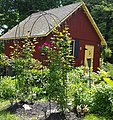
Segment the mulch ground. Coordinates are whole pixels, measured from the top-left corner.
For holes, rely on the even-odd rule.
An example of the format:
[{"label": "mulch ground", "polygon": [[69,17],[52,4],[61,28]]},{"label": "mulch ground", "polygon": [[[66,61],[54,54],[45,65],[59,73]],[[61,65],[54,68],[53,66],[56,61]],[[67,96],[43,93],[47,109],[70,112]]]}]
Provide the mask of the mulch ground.
[{"label": "mulch ground", "polygon": [[[24,102],[19,102],[17,103],[16,103],[6,109],[8,111],[11,113],[15,114],[21,118],[21,120],[30,120],[30,118],[34,118],[38,120],[83,120],[80,118],[78,118],[74,112],[66,112],[65,115],[58,111],[58,108],[56,104],[55,103],[51,103],[51,107],[49,102],[37,102],[30,104],[32,103]],[[23,105],[27,105],[32,109],[26,110],[24,109]],[[46,107],[47,109],[46,115],[44,111],[45,110]]]}]

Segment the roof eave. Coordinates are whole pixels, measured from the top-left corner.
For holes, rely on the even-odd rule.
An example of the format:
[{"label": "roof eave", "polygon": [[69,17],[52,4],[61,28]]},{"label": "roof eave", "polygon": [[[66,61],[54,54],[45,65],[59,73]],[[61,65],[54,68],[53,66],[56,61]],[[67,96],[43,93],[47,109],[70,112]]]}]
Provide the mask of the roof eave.
[{"label": "roof eave", "polygon": [[[24,36],[20,37],[16,37],[4,38],[0,38],[0,40],[5,40],[3,41],[8,40],[14,40],[23,39],[27,38],[27,36]],[[41,34],[43,35],[35,35],[28,37],[30,38],[34,38],[48,36],[45,34]]]}]

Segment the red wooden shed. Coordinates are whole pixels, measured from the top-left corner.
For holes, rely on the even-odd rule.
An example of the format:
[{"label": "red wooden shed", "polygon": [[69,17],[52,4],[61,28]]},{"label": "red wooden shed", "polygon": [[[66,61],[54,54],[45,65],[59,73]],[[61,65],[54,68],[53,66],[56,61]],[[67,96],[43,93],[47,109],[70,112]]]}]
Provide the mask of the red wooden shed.
[{"label": "red wooden shed", "polygon": [[12,45],[14,40],[18,40],[20,41],[24,39],[25,39],[26,35],[27,32],[30,31],[30,37],[33,38],[37,38],[38,43],[39,42],[35,47],[36,51],[34,54],[34,58],[41,60],[40,59],[40,49],[39,49],[44,43],[48,43],[50,40],[54,26],[54,21],[56,24],[61,26],[66,22],[68,25],[71,36],[75,41],[74,43],[73,41],[73,46],[75,61],[76,66],[87,65],[87,58],[91,57],[91,67],[92,65],[94,71],[96,71],[99,66],[100,50],[100,46],[106,45],[105,39],[103,37],[97,26],[89,12],[86,6],[83,2],[78,2],[80,3],[71,4],[66,6],[58,7],[60,8],[51,9],[46,11],[34,13],[21,22],[16,26],[2,36],[1,35],[0,40],[4,40],[5,46],[5,53],[8,57],[9,55],[11,50],[8,46]]}]

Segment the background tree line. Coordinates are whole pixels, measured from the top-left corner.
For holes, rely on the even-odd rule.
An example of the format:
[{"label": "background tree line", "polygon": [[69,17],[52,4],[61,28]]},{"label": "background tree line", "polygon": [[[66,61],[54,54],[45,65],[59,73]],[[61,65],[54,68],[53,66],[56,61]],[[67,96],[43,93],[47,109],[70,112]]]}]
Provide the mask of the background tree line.
[{"label": "background tree line", "polygon": [[[0,34],[3,34],[13,27],[18,23],[28,16],[29,15],[34,11],[39,10],[43,11],[49,9],[55,8],[61,6],[67,5],[81,0],[0,0]],[[112,43],[113,35],[113,4],[112,0],[83,0],[88,8],[91,14],[96,22],[106,41],[107,41],[108,47],[110,47],[111,51],[113,51],[113,41]],[[112,57],[109,59],[108,58],[105,60],[110,60],[108,61],[112,63],[113,63],[113,54],[112,52]]]}]

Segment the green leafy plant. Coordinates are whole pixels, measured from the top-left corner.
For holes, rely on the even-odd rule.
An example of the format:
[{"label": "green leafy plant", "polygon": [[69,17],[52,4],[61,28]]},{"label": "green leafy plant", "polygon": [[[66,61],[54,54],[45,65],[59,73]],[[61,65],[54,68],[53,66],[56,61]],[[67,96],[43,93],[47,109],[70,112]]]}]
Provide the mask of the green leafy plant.
[{"label": "green leafy plant", "polygon": [[107,71],[109,75],[110,78],[113,78],[113,65],[111,63],[107,62],[105,63],[103,63],[103,70]]},{"label": "green leafy plant", "polygon": [[43,53],[47,52],[49,48],[49,47],[45,45],[41,47],[40,51]]},{"label": "green leafy plant", "polygon": [[71,84],[70,89],[72,97],[71,96],[72,102],[73,107],[72,108],[76,111],[77,106],[80,105],[84,105],[82,106],[87,105],[89,109],[90,105],[91,104],[92,104],[93,99],[92,98],[93,90],[90,88],[85,87],[88,85],[86,83],[82,83],[82,82],[78,84]]},{"label": "green leafy plant", "polygon": [[105,82],[113,88],[113,81],[111,80],[109,79],[111,78],[103,78]]},{"label": "green leafy plant", "polygon": [[93,95],[93,99],[91,107],[91,112],[102,115],[103,114],[110,114],[108,115],[112,114],[113,108],[113,89],[109,86],[107,85],[103,82],[101,83],[100,84],[96,86],[94,90],[95,90]]},{"label": "green leafy plant", "polygon": [[15,84],[17,83],[14,83],[18,81],[15,79],[15,80],[10,77],[3,77],[5,78],[1,78],[0,83],[0,97],[4,99],[10,99],[12,96],[14,99],[15,95],[15,92],[16,88]]},{"label": "green leafy plant", "polygon": [[4,50],[4,45],[3,41],[0,41],[0,54],[2,54]]},{"label": "green leafy plant", "polygon": [[112,56],[112,52],[110,48],[106,47],[103,51],[102,49],[101,56],[102,58],[106,60],[106,57],[109,58]]},{"label": "green leafy plant", "polygon": [[0,54],[0,65],[7,66],[5,65],[9,65],[9,61],[8,57],[4,54],[2,54],[4,53]]},{"label": "green leafy plant", "polygon": [[1,76],[5,76],[8,75],[8,67],[10,67],[10,59],[8,58],[9,57],[4,54],[2,52],[0,55],[0,74]]}]

